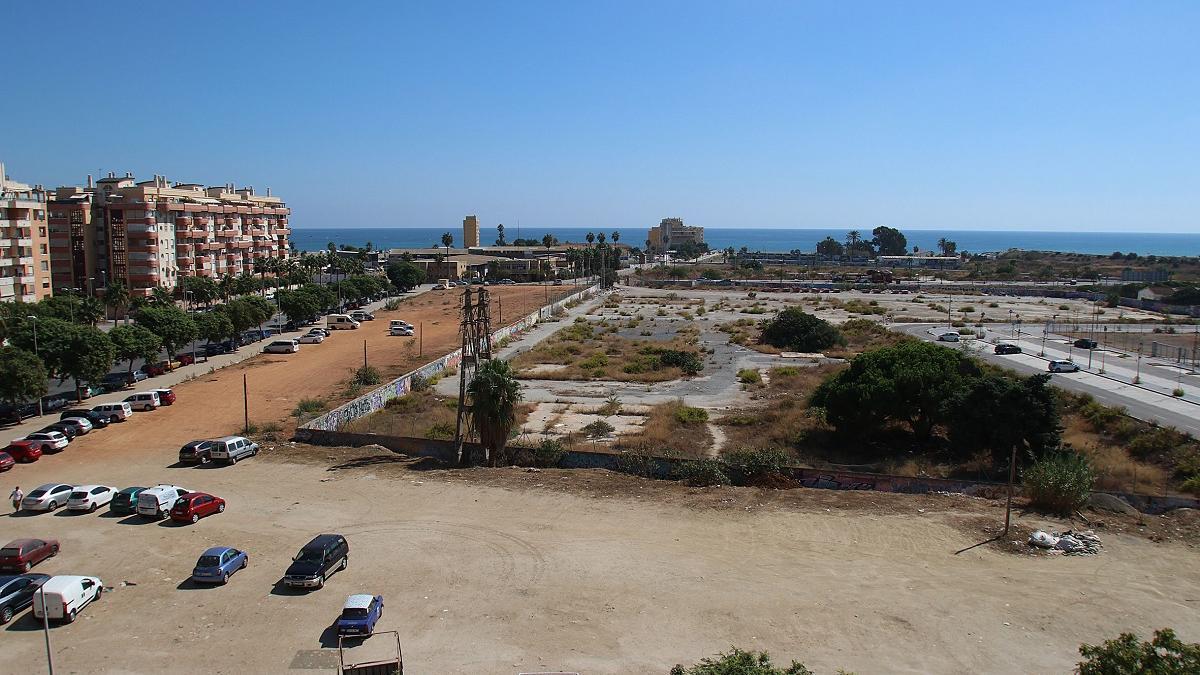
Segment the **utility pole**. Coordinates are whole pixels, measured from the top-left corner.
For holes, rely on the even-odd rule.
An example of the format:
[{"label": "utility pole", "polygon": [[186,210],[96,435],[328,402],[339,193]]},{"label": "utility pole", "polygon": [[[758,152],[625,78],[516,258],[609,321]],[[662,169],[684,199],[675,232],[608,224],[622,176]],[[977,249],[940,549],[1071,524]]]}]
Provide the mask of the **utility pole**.
[{"label": "utility pole", "polygon": [[53,675],[54,671],[51,646],[50,641],[48,612],[45,599],[44,587],[39,587],[39,593],[41,600],[41,605],[43,616],[43,628],[46,650],[48,671],[49,675]]},{"label": "utility pole", "polygon": [[243,387],[244,409],[244,430],[248,433],[250,428],[248,414],[248,390],[247,375],[243,373]]},{"label": "utility pole", "polygon": [[367,348],[367,341],[365,338],[363,341],[363,366],[365,369],[368,365]]},{"label": "utility pole", "polygon": [[[28,315],[27,319],[33,321],[33,337],[35,356],[38,356],[39,351],[38,347],[37,332],[37,328],[38,318],[33,315]],[[43,398],[39,396],[38,403],[38,413],[39,417],[44,416],[43,402]]]},{"label": "utility pole", "polygon": [[1143,340],[1139,338],[1135,376],[1133,380],[1133,384],[1140,384],[1140,365],[1142,357]]}]

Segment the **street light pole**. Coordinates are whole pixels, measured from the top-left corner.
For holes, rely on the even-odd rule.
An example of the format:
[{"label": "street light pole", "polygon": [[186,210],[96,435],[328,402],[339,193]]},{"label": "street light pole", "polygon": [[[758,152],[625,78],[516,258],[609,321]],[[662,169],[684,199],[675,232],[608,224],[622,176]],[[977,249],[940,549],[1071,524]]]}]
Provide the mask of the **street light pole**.
[{"label": "street light pole", "polygon": [[1135,376],[1132,384],[1140,384],[1140,363],[1142,358],[1142,354],[1143,340],[1139,339]]},{"label": "street light pole", "polygon": [[47,663],[49,675],[53,675],[54,671],[50,641],[49,630],[49,623],[48,614],[44,591],[44,586],[40,586],[39,589],[43,619],[43,629],[46,648]]},{"label": "street light pole", "polygon": [[[38,318],[33,315],[28,315],[27,319],[33,321],[33,339],[35,356],[39,356],[38,342],[37,337],[37,328]],[[43,398],[39,396],[38,403],[38,413],[39,417],[44,416],[43,402]]]}]

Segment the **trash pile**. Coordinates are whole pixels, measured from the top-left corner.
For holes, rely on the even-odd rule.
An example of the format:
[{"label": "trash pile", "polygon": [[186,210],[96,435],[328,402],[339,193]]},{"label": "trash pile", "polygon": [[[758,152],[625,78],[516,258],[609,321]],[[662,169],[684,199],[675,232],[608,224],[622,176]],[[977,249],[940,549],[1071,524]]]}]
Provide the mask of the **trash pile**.
[{"label": "trash pile", "polygon": [[1048,550],[1052,553],[1060,553],[1066,555],[1095,555],[1101,552],[1102,545],[1098,536],[1091,530],[1076,532],[1069,530],[1061,534],[1052,534],[1038,530],[1030,535],[1028,543],[1033,546]]}]

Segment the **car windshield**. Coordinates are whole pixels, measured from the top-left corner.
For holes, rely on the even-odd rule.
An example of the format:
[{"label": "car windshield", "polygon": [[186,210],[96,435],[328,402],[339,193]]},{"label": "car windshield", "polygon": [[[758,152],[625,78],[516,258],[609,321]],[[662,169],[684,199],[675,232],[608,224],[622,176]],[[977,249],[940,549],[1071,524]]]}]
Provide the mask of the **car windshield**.
[{"label": "car windshield", "polygon": [[45,495],[47,491],[40,489],[38,489],[31,492],[27,497],[34,498],[39,498]]},{"label": "car windshield", "polygon": [[295,560],[298,562],[313,563],[321,563],[324,558],[322,549],[303,549],[297,556]]},{"label": "car windshield", "polygon": [[203,555],[198,559],[197,567],[214,567],[219,565],[219,556],[209,555]]},{"label": "car windshield", "polygon": [[342,614],[342,618],[351,619],[356,619],[365,618],[367,615],[367,609],[363,608],[345,608]]},{"label": "car windshield", "polygon": [[4,548],[0,550],[0,557],[15,557],[20,555],[20,548]]}]

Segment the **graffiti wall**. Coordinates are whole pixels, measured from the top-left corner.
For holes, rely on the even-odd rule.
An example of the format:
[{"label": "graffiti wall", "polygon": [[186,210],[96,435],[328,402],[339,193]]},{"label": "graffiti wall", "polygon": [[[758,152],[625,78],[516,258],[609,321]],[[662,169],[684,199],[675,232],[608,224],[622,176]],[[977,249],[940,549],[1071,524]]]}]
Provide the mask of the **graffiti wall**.
[{"label": "graffiti wall", "polygon": [[[414,375],[427,379],[440,374],[449,368],[457,368],[461,362],[461,348],[393,380],[320,416],[297,428],[295,438],[303,441],[310,440],[310,430],[335,431],[351,421],[368,415],[383,408],[390,399],[408,394]],[[593,286],[565,297],[510,325],[493,332],[492,341],[496,342],[513,336],[552,316],[560,310],[564,310],[568,304],[590,298],[596,294],[598,287]]]}]

